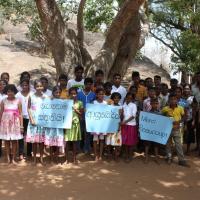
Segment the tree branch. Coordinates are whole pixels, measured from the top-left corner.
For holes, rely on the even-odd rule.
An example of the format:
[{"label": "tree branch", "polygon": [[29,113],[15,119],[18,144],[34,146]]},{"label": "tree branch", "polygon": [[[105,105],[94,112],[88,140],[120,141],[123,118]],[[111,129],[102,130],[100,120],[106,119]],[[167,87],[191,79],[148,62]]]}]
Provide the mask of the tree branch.
[{"label": "tree branch", "polygon": [[157,36],[152,32],[150,31],[149,33],[156,39],[158,40],[170,49],[171,49],[172,52],[179,57],[180,57],[180,55],[174,48],[174,47],[165,42],[165,41]]}]

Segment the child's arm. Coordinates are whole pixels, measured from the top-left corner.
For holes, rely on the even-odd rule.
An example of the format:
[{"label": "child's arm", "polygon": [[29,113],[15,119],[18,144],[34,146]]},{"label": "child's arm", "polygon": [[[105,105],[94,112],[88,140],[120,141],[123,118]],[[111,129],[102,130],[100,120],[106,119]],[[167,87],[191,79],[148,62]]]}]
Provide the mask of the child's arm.
[{"label": "child's arm", "polygon": [[1,120],[4,109],[4,105],[3,100],[0,105],[0,123],[1,125]]},{"label": "child's arm", "polygon": [[35,125],[35,123],[32,116],[31,111],[31,99],[29,96],[28,103],[28,112],[30,123],[33,125]]},{"label": "child's arm", "polygon": [[20,128],[23,133],[24,130],[23,123],[22,110],[22,105],[20,101],[18,105],[19,114],[20,124]]}]

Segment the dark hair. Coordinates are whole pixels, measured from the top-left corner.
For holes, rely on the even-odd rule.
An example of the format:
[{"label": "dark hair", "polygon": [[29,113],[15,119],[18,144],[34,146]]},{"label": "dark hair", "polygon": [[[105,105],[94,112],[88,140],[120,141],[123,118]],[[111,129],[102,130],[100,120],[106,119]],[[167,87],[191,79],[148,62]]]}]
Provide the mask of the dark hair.
[{"label": "dark hair", "polygon": [[105,88],[108,87],[112,88],[112,83],[111,82],[108,82],[104,83],[103,87]]},{"label": "dark hair", "polygon": [[15,95],[18,91],[15,85],[13,84],[9,84],[5,86],[7,87],[4,88],[4,92],[6,95],[9,90],[15,93]]},{"label": "dark hair", "polygon": [[27,79],[24,79],[20,80],[20,84],[21,86],[23,82],[24,84],[24,82],[28,84],[29,85],[30,84],[30,80],[26,78]]},{"label": "dark hair", "polygon": [[95,71],[95,77],[99,75],[104,75],[104,72],[100,69],[99,69]]},{"label": "dark hair", "polygon": [[177,86],[175,90],[179,89],[181,92],[182,93],[183,92],[183,88],[179,85],[180,86]]},{"label": "dark hair", "polygon": [[52,95],[55,96],[53,95],[54,93],[55,92],[58,90],[62,91],[61,90],[59,86],[54,86],[52,90]]},{"label": "dark hair", "polygon": [[103,91],[104,92],[105,92],[103,88],[97,88],[96,93],[97,94]]},{"label": "dark hair", "polygon": [[169,96],[169,100],[170,98],[174,98],[175,97],[176,99],[176,95],[173,93],[172,92]]},{"label": "dark hair", "polygon": [[111,94],[111,97],[112,101],[115,97],[119,97],[120,100],[121,98],[121,94],[117,92],[115,92]]},{"label": "dark hair", "polygon": [[153,81],[154,80],[150,77],[147,77],[145,80],[145,82],[150,79]]},{"label": "dark hair", "polygon": [[68,81],[68,76],[65,74],[60,74],[58,80],[64,79],[64,80]]},{"label": "dark hair", "polygon": [[129,91],[133,89],[136,89],[137,92],[137,87],[135,85],[131,85],[133,86],[130,86]]},{"label": "dark hair", "polygon": [[156,75],[153,77],[161,80],[161,76],[157,75]]},{"label": "dark hair", "polygon": [[84,84],[85,86],[88,82],[89,83],[93,84],[94,82],[92,78],[91,77],[87,77],[86,79],[85,77]]},{"label": "dark hair", "polygon": [[78,89],[76,87],[73,87],[69,88],[68,92],[69,94],[73,91],[77,91],[75,92],[78,93]]},{"label": "dark hair", "polygon": [[118,76],[121,78],[121,74],[117,73],[116,72],[113,76],[113,78],[114,78]]},{"label": "dark hair", "polygon": [[154,90],[155,92],[156,88],[154,87],[150,87],[149,86],[148,91]]},{"label": "dark hair", "polygon": [[170,78],[170,83],[174,83],[178,84],[178,80],[174,78],[172,78],[171,80]]},{"label": "dark hair", "polygon": [[5,72],[1,73],[1,80],[3,75],[7,75],[9,79],[10,77],[9,73]]},{"label": "dark hair", "polygon": [[78,64],[75,68],[74,71],[75,73],[80,70],[84,71],[84,69],[82,65]]},{"label": "dark hair", "polygon": [[30,80],[30,77],[31,79],[30,73],[26,71],[25,71],[21,73],[20,78],[20,83],[23,78],[24,80],[24,75],[28,75]]},{"label": "dark hair", "polygon": [[48,84],[48,79],[47,78],[43,76],[43,77],[40,78],[41,82],[43,80],[47,82]]},{"label": "dark hair", "polygon": [[133,71],[132,74],[132,78],[135,77],[140,77],[140,75],[138,71]]},{"label": "dark hair", "polygon": [[125,99],[126,98],[129,96],[132,96],[133,99],[133,94],[131,92],[127,92]]},{"label": "dark hair", "polygon": [[158,98],[151,98],[150,101],[150,103],[159,103]]},{"label": "dark hair", "polygon": [[161,87],[167,87],[168,89],[168,85],[165,83],[161,83]]},{"label": "dark hair", "polygon": [[36,79],[34,82],[34,89],[38,83],[39,83],[43,84],[42,83],[40,79]]}]

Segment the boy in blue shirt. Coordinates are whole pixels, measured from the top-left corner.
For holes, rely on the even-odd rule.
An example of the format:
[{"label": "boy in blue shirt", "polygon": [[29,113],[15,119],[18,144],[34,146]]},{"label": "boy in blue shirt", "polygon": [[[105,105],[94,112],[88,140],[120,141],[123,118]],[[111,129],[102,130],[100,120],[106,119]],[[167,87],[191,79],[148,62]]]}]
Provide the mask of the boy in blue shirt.
[{"label": "boy in blue shirt", "polygon": [[[91,78],[86,78],[84,81],[84,90],[83,88],[80,92],[79,91],[77,96],[78,100],[82,101],[83,103],[84,111],[87,103],[91,103],[95,100],[96,96],[94,92],[92,91],[93,85],[93,79]],[[83,116],[81,120],[81,129],[82,135],[84,139],[83,143],[81,143],[81,149],[82,147],[85,153],[90,153],[91,149],[91,145],[90,144],[92,140],[91,135],[92,134],[87,133],[86,128],[85,120],[85,116],[83,113]]]}]

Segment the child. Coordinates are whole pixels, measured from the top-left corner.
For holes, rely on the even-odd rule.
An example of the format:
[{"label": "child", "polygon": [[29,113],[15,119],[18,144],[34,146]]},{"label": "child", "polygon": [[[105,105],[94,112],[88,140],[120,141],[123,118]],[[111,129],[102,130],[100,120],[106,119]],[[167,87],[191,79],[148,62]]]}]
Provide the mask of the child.
[{"label": "child", "polygon": [[[95,161],[101,161],[102,159],[104,144],[104,134],[102,133],[91,133],[93,136],[93,145],[94,151]],[[100,88],[99,87],[96,91],[96,100],[92,103],[97,104],[106,104],[108,103],[104,100],[104,96],[105,94],[104,89]],[[98,153],[97,146],[98,148],[97,144],[99,144],[100,148],[99,147],[99,151]]]},{"label": "child", "polygon": [[[31,76],[29,72],[25,71],[21,73],[20,78],[20,84],[21,82],[21,81],[25,79],[28,80],[29,80],[29,84],[30,84],[29,87],[31,92],[35,92],[34,86],[30,83],[31,78]],[[22,90],[21,85],[21,83],[17,88],[18,91],[21,91]]]},{"label": "child", "polygon": [[[152,98],[156,98],[156,92],[154,87],[150,87],[152,88],[148,88],[148,98],[143,101],[143,111],[148,112],[151,110],[151,106],[150,101]],[[159,107],[160,109],[160,106]]]},{"label": "child", "polygon": [[[151,146],[152,144],[154,147],[155,157],[155,161],[158,165],[159,164],[158,155],[158,150],[159,144],[155,142],[147,141],[144,142],[145,148],[145,163],[148,163],[149,159],[149,149]],[[157,98],[152,98],[150,101],[151,106],[151,110],[149,112],[156,114],[160,114],[158,107],[159,107],[159,102]]]},{"label": "child", "polygon": [[[17,143],[17,141],[23,138],[22,131],[23,133],[23,122],[21,112],[22,108],[21,104],[19,100],[15,98],[15,94],[18,92],[15,86],[16,85],[10,84],[5,87],[5,93],[7,94],[7,98],[3,100],[2,100],[1,104],[0,123],[1,123],[0,130],[0,139],[5,140],[5,145],[7,157],[7,162],[10,163],[16,164]],[[11,146],[12,148],[12,152],[10,152]]]},{"label": "child", "polygon": [[122,140],[122,145],[124,145],[125,146],[126,160],[128,162],[131,160],[132,148],[137,143],[138,139],[136,123],[137,109],[137,105],[132,102],[133,100],[132,94],[129,91],[126,96],[125,101],[123,105],[123,121],[121,122]]},{"label": "child", "polygon": [[[4,93],[4,89],[7,84],[7,82],[3,80],[0,80],[0,104],[1,102],[1,101],[7,97],[6,93],[5,95]],[[2,155],[2,141],[0,138],[0,158]]]},{"label": "child", "polygon": [[[115,161],[118,161],[119,156],[120,152],[120,148],[122,144],[121,131],[119,126],[119,129],[117,133],[108,133],[106,136],[106,145],[108,145],[109,155],[111,151],[111,147],[114,147],[114,157]],[[119,106],[121,108],[119,104],[120,98],[121,100],[121,95],[119,93],[115,92],[113,94],[112,92],[111,98],[113,102],[114,107],[115,106]],[[120,116],[122,113],[122,109],[120,109],[119,111],[120,113],[119,112]]]},{"label": "child", "polygon": [[52,95],[52,91],[48,89],[48,79],[45,77],[41,77],[40,79],[42,83],[44,90],[43,89],[43,94],[44,94],[49,97],[53,96]]},{"label": "child", "polygon": [[189,155],[190,153],[190,147],[191,143],[195,143],[195,133],[194,129],[195,119],[197,104],[196,100],[193,95],[192,97],[191,95],[191,91],[189,85],[187,85],[184,87],[183,94],[183,99],[185,99],[186,100],[188,105],[186,118],[186,122],[184,130],[184,138],[187,145],[187,147],[186,154]]},{"label": "child", "polygon": [[[16,99],[17,97],[20,101],[22,105],[22,113],[24,129],[24,135],[26,135],[27,131],[28,124],[29,120],[28,109],[28,100],[31,94],[33,94],[30,90],[30,84],[29,79],[24,79],[20,81],[21,92],[16,93]],[[24,156],[24,139],[20,139],[22,140],[19,140],[19,154],[20,160],[23,160]],[[27,157],[29,158],[31,157],[32,149],[32,145],[31,143],[27,143]]]},{"label": "child", "polygon": [[72,125],[71,129],[66,129],[65,132],[65,138],[64,138],[67,143],[66,144],[66,160],[65,164],[68,164],[69,162],[68,154],[69,148],[69,142],[72,142],[73,148],[73,160],[74,164],[77,164],[76,153],[76,151],[77,141],[81,141],[81,137],[80,120],[81,115],[82,117],[83,109],[83,104],[82,102],[77,100],[77,88],[73,87],[72,86],[69,90],[69,95],[71,100],[72,99],[74,101],[73,110]]},{"label": "child", "polygon": [[28,106],[29,122],[27,130],[26,142],[32,143],[34,160],[34,162],[35,166],[37,162],[36,157],[37,150],[37,146],[39,143],[40,155],[40,160],[41,164],[44,164],[43,159],[44,145],[45,133],[44,128],[36,124],[36,110],[38,109],[37,104],[41,102],[42,100],[43,99],[47,97],[43,94],[43,86],[41,81],[40,80],[36,80],[34,83],[34,87],[36,91],[34,94],[29,97],[28,102]]},{"label": "child", "polygon": [[109,101],[111,98],[111,97],[112,83],[110,82],[106,82],[103,86],[103,87],[105,91],[104,99],[105,101]]},{"label": "child", "polygon": [[[53,153],[55,150],[55,158],[57,164],[58,162],[59,147],[62,147],[64,143],[64,136],[63,129],[55,128],[45,128],[45,137],[44,144],[48,146],[50,146],[50,163],[54,162],[53,161]],[[58,86],[55,86],[52,91],[52,99],[59,99],[60,97],[61,90],[60,89]]]},{"label": "child", "polygon": [[1,75],[1,80],[6,81],[7,85],[9,82],[10,77],[9,73],[5,72],[4,71]]},{"label": "child", "polygon": [[160,105],[161,103],[160,107],[161,105],[161,109],[167,105],[169,93],[168,92],[168,85],[164,83],[161,83],[161,95],[160,93],[161,100]]},{"label": "child", "polygon": [[177,99],[176,95],[172,93],[172,94],[169,95],[169,106],[164,107],[162,111],[163,115],[167,116],[168,117],[173,118],[173,128],[171,134],[171,135],[166,146],[167,158],[168,164],[171,164],[172,160],[171,145],[171,138],[174,141],[178,158],[179,161],[178,164],[185,167],[189,167],[189,166],[186,162],[183,151],[181,141],[181,133],[180,124],[182,121],[184,117],[184,111],[183,107],[179,106],[178,105]]},{"label": "child", "polygon": [[103,79],[104,81],[104,72],[100,69],[96,71],[95,72],[95,78],[93,91],[95,92],[96,90],[97,89],[103,86],[104,84]]},{"label": "child", "polygon": [[[80,101],[82,101],[84,109],[86,108],[86,104],[88,103],[92,103],[95,100],[96,96],[94,92],[92,91],[93,85],[93,79],[91,78],[86,78],[84,81],[84,89],[82,89],[79,93],[78,91],[77,99]],[[84,139],[84,152],[86,153],[90,153],[91,151],[91,145],[90,145],[92,138],[91,139],[91,134],[86,132],[85,116],[83,116],[81,119],[81,129],[82,135]],[[82,114],[84,115],[84,113]]]},{"label": "child", "polygon": [[122,85],[121,87],[121,75],[117,73],[113,75],[113,84],[111,92],[111,94],[115,92],[121,93],[120,94],[121,96],[120,105],[123,105],[124,99],[126,95],[127,91],[126,90]]},{"label": "child", "polygon": [[75,75],[75,79],[70,79],[67,84],[67,88],[68,90],[72,87],[76,87],[78,90],[79,92],[82,88],[83,90],[84,85],[84,81],[83,77],[84,69],[81,65],[79,65],[75,67],[74,73]]},{"label": "child", "polygon": [[67,85],[68,79],[67,75],[63,74],[61,74],[58,79],[58,84],[60,88],[61,92],[60,97],[62,99],[67,99],[68,98],[68,94]]}]

